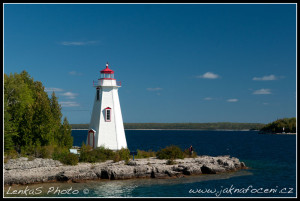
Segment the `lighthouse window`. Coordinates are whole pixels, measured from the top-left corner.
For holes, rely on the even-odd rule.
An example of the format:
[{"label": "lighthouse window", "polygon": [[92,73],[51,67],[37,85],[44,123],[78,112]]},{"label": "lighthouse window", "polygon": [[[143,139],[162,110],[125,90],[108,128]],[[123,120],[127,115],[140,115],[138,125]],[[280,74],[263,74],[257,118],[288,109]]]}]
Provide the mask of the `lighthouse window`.
[{"label": "lighthouse window", "polygon": [[99,89],[97,89],[97,100],[99,100]]},{"label": "lighthouse window", "polygon": [[112,110],[108,109],[106,111],[106,121],[111,121],[111,111]]},{"label": "lighthouse window", "polygon": [[106,122],[110,122],[111,120],[111,109],[112,108],[109,107],[105,108],[105,120]]}]

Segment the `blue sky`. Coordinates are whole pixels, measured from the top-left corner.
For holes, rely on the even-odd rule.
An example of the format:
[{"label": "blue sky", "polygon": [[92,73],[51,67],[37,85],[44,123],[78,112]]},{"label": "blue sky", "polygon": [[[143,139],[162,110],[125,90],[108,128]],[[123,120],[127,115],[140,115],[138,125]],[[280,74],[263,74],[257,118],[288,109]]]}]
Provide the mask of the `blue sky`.
[{"label": "blue sky", "polygon": [[4,73],[20,72],[25,69],[34,79],[42,82],[50,94],[54,89],[62,107],[63,115],[67,117],[70,123],[89,123],[95,94],[92,82],[100,77],[100,70],[104,69],[107,61],[115,72],[115,78],[122,83],[119,94],[124,122],[132,123],[137,122],[237,122],[268,123],[279,118],[296,117],[296,4],[153,4],[4,4]]}]

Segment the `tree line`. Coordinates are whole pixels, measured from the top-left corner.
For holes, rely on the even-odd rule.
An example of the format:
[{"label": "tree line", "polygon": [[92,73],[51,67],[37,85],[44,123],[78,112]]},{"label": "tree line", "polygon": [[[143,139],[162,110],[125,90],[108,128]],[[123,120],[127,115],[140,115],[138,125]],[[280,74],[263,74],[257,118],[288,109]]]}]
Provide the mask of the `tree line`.
[{"label": "tree line", "polygon": [[[216,123],[124,123],[124,128],[127,129],[192,129],[211,130],[222,129],[241,130],[245,130],[243,129],[252,130],[259,130],[266,124],[256,123],[239,123],[223,122],[220,122]],[[89,124],[71,124],[73,130],[74,129],[87,129],[89,128]]]},{"label": "tree line", "polygon": [[[294,117],[292,118],[285,118],[279,119],[270,123],[266,125],[262,128],[261,129],[262,132],[269,133],[282,133],[283,131],[286,133],[296,133],[296,118]],[[284,130],[283,129],[284,127]]]},{"label": "tree line", "polygon": [[20,74],[16,73],[4,74],[4,150],[5,154],[14,152],[25,156],[37,154],[37,151],[47,151],[50,149],[62,149],[66,150],[72,147],[73,143],[73,139],[71,135],[71,128],[66,117],[62,120],[61,106],[58,101],[54,91],[49,99],[49,97],[43,85],[40,81],[35,81],[26,71],[22,71]]}]

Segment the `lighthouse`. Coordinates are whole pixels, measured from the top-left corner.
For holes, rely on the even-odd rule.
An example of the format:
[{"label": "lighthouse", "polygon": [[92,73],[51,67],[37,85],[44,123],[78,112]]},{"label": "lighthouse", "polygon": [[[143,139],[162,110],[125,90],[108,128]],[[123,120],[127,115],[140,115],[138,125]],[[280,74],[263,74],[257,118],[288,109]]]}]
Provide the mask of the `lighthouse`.
[{"label": "lighthouse", "polygon": [[109,149],[114,150],[119,150],[122,148],[127,148],[127,144],[124,129],[122,116],[118,93],[118,89],[121,87],[121,83],[116,81],[114,77],[114,71],[110,69],[107,62],[106,68],[100,71],[101,77],[95,82],[94,80],[93,85],[96,90],[92,114],[90,122],[88,134],[86,143],[94,148],[102,146]]}]

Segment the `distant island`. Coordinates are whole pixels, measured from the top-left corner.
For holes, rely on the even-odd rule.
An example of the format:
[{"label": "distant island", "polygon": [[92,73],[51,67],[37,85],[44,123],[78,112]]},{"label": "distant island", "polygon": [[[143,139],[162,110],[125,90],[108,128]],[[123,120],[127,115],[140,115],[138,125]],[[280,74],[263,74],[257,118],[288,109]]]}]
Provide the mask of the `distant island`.
[{"label": "distant island", "polygon": [[260,133],[264,133],[281,134],[295,134],[296,132],[296,118],[294,117],[292,118],[285,118],[279,119],[270,123],[266,125],[260,129]]},{"label": "distant island", "polygon": [[[216,123],[124,123],[124,128],[127,129],[180,129],[211,130],[258,130],[262,129],[265,125],[266,124],[258,123],[240,123],[222,122],[218,122]],[[71,124],[69,125],[73,128],[71,129],[89,129],[89,124]]]}]

